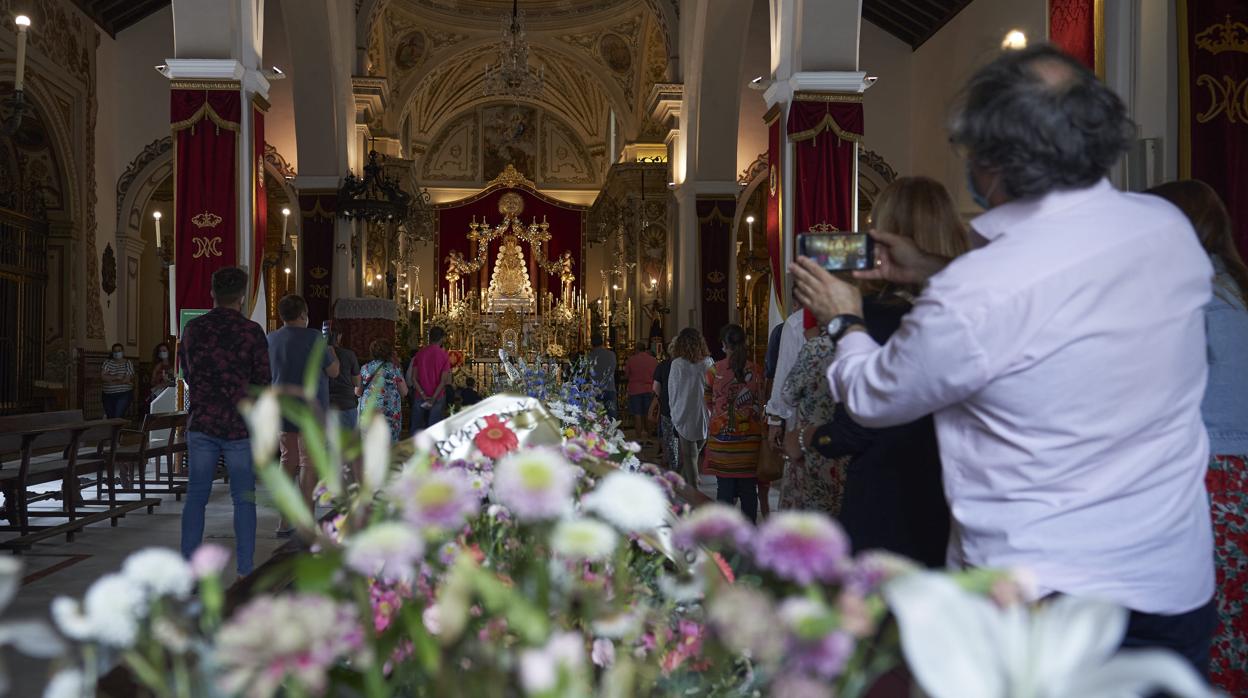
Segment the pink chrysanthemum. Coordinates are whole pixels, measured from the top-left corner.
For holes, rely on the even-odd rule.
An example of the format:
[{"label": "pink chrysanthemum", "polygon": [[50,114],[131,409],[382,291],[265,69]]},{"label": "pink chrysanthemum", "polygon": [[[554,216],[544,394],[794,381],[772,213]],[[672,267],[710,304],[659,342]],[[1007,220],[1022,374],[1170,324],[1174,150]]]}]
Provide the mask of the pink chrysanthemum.
[{"label": "pink chrysanthemum", "polygon": [[684,549],[692,549],[698,546],[716,546],[743,547],[747,546],[753,533],[752,527],[738,508],[720,503],[712,503],[697,508],[687,517],[681,520],[674,528],[672,538],[673,544]]},{"label": "pink chrysanthemum", "polygon": [[430,471],[423,471],[417,468],[408,468],[394,485],[394,496],[402,510],[405,521],[422,529],[434,528],[446,531],[456,530],[480,511],[480,494],[465,471],[460,469],[446,469]]},{"label": "pink chrysanthemum", "polygon": [[829,583],[838,580],[849,553],[849,540],[838,524],[822,513],[790,511],[773,515],[757,530],[752,547],[756,564],[783,579],[804,585],[820,582]]},{"label": "pink chrysanthemum", "polygon": [[558,518],[571,508],[573,490],[577,476],[576,471],[558,451],[545,448],[535,448],[508,455],[497,463],[493,485],[492,498],[504,506],[520,521],[534,521]]}]

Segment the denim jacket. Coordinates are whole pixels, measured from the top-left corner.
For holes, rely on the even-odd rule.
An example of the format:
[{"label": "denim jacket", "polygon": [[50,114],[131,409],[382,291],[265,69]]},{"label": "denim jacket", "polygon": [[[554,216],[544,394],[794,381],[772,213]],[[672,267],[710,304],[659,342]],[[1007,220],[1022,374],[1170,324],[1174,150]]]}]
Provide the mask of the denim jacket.
[{"label": "denim jacket", "polygon": [[1234,281],[1226,271],[1224,263],[1215,256],[1212,260],[1215,271],[1213,299],[1204,309],[1207,338],[1207,356],[1209,364],[1208,382],[1202,405],[1202,414],[1210,439],[1210,452],[1215,455],[1248,455],[1248,307]]}]

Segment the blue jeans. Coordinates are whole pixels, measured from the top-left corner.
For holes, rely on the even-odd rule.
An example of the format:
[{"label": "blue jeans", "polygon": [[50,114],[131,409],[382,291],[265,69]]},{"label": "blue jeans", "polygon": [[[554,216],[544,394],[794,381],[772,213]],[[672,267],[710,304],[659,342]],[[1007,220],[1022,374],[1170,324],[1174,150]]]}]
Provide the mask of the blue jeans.
[{"label": "blue jeans", "polygon": [[224,456],[234,508],[233,518],[237,557],[237,570],[240,575],[248,575],[253,569],[257,522],[255,488],[255,476],[249,439],[227,440],[192,431],[187,434],[189,470],[187,493],[182,516],[181,549],[183,556],[189,559],[202,542],[205,523],[205,510],[210,496],[219,457]]},{"label": "blue jeans", "polygon": [[105,418],[111,419],[116,418],[124,418],[129,407],[133,399],[134,393],[133,389],[118,393],[101,393],[101,400]]},{"label": "blue jeans", "polygon": [[442,421],[446,415],[446,400],[444,396],[435,402],[428,409],[422,406],[422,401],[418,398],[413,401],[411,432],[413,436],[432,425]]},{"label": "blue jeans", "polygon": [[353,431],[358,427],[359,413],[358,407],[347,410],[343,410],[339,412],[339,418],[340,426],[346,429]]}]

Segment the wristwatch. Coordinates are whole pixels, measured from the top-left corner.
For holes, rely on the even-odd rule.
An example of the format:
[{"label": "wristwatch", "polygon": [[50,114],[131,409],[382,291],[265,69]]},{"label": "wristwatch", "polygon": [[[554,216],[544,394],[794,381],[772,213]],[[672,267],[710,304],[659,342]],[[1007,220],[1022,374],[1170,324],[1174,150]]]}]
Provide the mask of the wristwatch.
[{"label": "wristwatch", "polygon": [[865,327],[865,320],[857,315],[849,314],[840,314],[831,319],[827,326],[827,331],[833,342],[838,342],[851,327],[857,325]]}]

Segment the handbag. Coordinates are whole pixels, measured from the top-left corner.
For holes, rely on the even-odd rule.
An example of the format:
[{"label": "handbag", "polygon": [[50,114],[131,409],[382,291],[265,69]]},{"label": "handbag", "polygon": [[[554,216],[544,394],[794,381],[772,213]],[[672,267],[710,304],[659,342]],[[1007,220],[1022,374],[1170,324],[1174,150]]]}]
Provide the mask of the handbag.
[{"label": "handbag", "polygon": [[757,472],[757,479],[764,482],[774,482],[782,479],[784,475],[785,458],[782,452],[773,449],[768,439],[764,438],[760,444],[759,450]]}]

